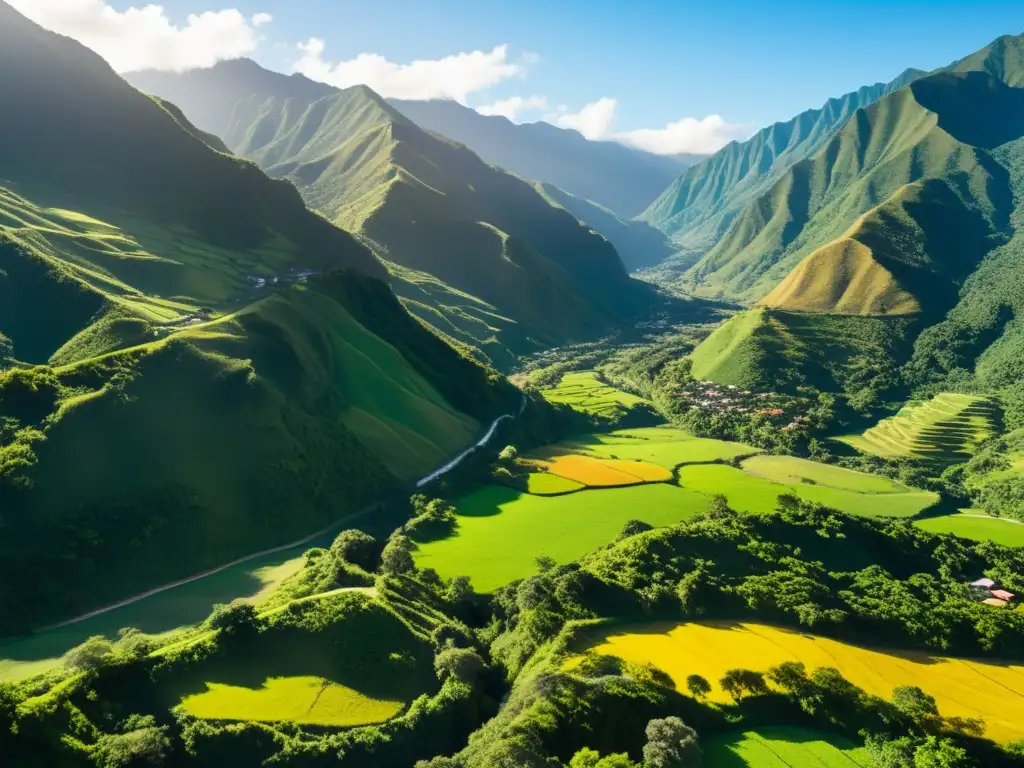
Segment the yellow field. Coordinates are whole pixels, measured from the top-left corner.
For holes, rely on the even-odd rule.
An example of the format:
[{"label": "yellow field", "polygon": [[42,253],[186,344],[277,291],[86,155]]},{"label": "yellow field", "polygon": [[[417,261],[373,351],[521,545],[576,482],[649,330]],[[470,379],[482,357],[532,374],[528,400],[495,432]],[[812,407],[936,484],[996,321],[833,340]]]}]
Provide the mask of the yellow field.
[{"label": "yellow field", "polygon": [[753,623],[704,622],[679,624],[665,622],[609,631],[597,639],[589,651],[616,656],[634,663],[652,663],[670,675],[680,691],[685,692],[685,678],[691,674],[700,674],[712,684],[711,700],[730,701],[717,682],[731,668],[747,668],[762,671],[786,661],[802,661],[810,672],[819,667],[836,667],[851,682],[869,693],[889,699],[894,687],[914,684],[936,698],[941,715],[984,719],[987,737],[1001,742],[1024,738],[1024,666],[933,656],[925,653],[876,651],[809,634]]},{"label": "yellow field", "polygon": [[349,688],[318,677],[281,677],[267,679],[261,688],[255,689],[207,682],[208,691],[184,698],[182,705],[190,714],[206,719],[249,721],[286,721],[298,724],[350,726],[382,722],[399,713],[404,706],[403,702],[372,699]]},{"label": "yellow field", "polygon": [[533,460],[535,464],[549,473],[591,487],[606,487],[631,485],[646,482],[662,482],[671,480],[672,475],[669,470],[646,462],[597,458],[567,453]]}]

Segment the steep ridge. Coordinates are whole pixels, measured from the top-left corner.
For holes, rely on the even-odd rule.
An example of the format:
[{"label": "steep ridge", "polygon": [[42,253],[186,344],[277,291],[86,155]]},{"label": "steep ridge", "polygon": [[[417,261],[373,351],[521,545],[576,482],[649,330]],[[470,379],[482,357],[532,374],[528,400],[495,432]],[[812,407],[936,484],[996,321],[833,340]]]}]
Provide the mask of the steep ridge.
[{"label": "steep ridge", "polygon": [[544,122],[516,124],[504,117],[483,115],[454,101],[434,100],[424,101],[392,99],[388,102],[420,126],[464,144],[486,161],[525,178],[551,184],[578,198],[598,204],[624,219],[632,218],[643,211],[681,171],[701,158],[697,156],[659,156],[609,141],[589,141],[576,131],[556,127]]},{"label": "steep ridge", "polygon": [[[306,104],[299,98],[264,98],[259,93],[237,103],[225,137],[233,150],[260,163],[273,176],[292,181],[307,202],[336,223],[360,235],[389,266],[395,291],[410,301],[409,308],[433,324],[439,311],[446,331],[492,356],[505,350],[515,353],[603,333],[645,300],[647,289],[629,280],[614,247],[559,206],[553,205],[530,184],[486,163],[467,148],[424,131],[365,86],[355,86]],[[479,299],[481,328],[467,327],[455,310],[420,290],[429,274],[451,290]],[[498,350],[481,342],[497,341]]]},{"label": "steep ridge", "polygon": [[42,30],[0,2],[0,67],[22,75],[0,81],[0,347],[0,637],[86,609],[321,528],[434,467],[471,441],[482,423],[519,402],[515,389],[412,319],[381,280],[387,270],[357,239],[307,209],[291,184],[270,179],[252,163],[215,151],[175,107],[165,107],[126,84],[99,57],[73,41]]},{"label": "steep ridge", "polygon": [[746,142],[732,142],[717,153],[688,169],[649,206],[641,218],[670,236],[684,252],[678,257],[668,261],[655,274],[667,278],[675,276],[713,246],[727,230],[745,204],[763,192],[787,170],[798,162],[811,156],[835,134],[857,110],[866,107],[924,74],[917,70],[907,70],[889,83],[878,83],[830,100],[819,109],[809,110],[784,123],[776,123],[760,131]]},{"label": "steep ridge", "polygon": [[[794,165],[769,191],[743,209],[724,238],[689,270],[683,281],[704,295],[720,295],[743,301],[756,301],[773,289],[804,256],[839,236],[862,215],[898,192],[904,185],[928,179],[943,179],[962,205],[977,212],[995,238],[985,251],[1005,239],[1012,196],[1006,170],[986,151],[1014,138],[1021,130],[1020,116],[1024,114],[1024,90],[1012,88],[984,72],[954,74],[941,73],[922,79],[859,112],[814,157]],[[984,252],[967,256],[975,264]]]}]

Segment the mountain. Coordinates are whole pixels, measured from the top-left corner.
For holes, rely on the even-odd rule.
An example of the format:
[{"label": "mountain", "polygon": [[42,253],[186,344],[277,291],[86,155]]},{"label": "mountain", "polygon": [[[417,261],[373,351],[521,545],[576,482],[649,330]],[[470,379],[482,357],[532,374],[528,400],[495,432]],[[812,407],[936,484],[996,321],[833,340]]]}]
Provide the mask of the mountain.
[{"label": "mountain", "polygon": [[628,147],[613,141],[590,141],[574,130],[559,128],[545,122],[517,124],[502,116],[487,116],[453,101],[439,100],[418,101],[391,99],[390,104],[422,127],[464,144],[489,163],[499,166],[524,178],[551,184],[578,198],[596,203],[624,219],[630,219],[642,212],[682,170],[701,158],[694,155],[660,156]]},{"label": "mountain", "polygon": [[218,143],[188,122],[179,110],[143,95],[77,42],[43,30],[0,2],[0,67],[19,74],[0,83],[0,334],[0,636],[62,618],[312,532],[368,504],[430,470],[472,441],[481,424],[514,407],[520,398],[513,388],[409,316],[383,282],[388,272],[360,241],[306,208],[292,184],[267,177],[255,164],[210,148]]},{"label": "mountain", "polygon": [[[697,291],[761,304],[774,310],[763,317],[814,325],[813,315],[828,315],[833,326],[847,318],[906,318],[913,326],[890,359],[909,363],[908,374],[917,382],[950,375],[973,376],[980,387],[997,390],[1019,379],[1024,340],[1014,319],[1024,308],[1020,277],[1024,254],[1021,241],[1022,212],[1019,202],[1024,191],[1024,37],[1007,37],[946,68],[918,79],[855,114],[815,155],[797,163],[737,215],[723,238],[690,269],[687,277]],[[729,322],[746,329],[752,323],[739,318]]]},{"label": "mountain", "polygon": [[690,167],[669,186],[639,217],[669,236],[682,252],[659,267],[653,274],[664,281],[675,280],[727,232],[733,221],[746,204],[764,192],[789,168],[812,155],[840,129],[857,110],[871,105],[884,95],[900,88],[925,73],[910,68],[892,81],[864,87],[840,97],[831,99],[819,109],[807,110],[789,121],[769,125],[744,142],[732,142],[710,157]]},{"label": "mountain", "polygon": [[[261,165],[271,176],[291,181],[307,203],[337,224],[359,235],[389,268],[394,289],[414,313],[451,336],[482,351],[499,365],[508,365],[519,354],[542,347],[598,336],[621,324],[633,310],[646,304],[650,289],[629,279],[614,246],[527,182],[483,161],[465,146],[424,130],[371,90],[361,85],[319,97],[302,89],[284,97],[293,78],[266,73],[275,85],[266,92],[255,92],[221,107],[232,115],[221,137],[232,151]],[[185,73],[196,89],[215,79],[207,73]]]}]

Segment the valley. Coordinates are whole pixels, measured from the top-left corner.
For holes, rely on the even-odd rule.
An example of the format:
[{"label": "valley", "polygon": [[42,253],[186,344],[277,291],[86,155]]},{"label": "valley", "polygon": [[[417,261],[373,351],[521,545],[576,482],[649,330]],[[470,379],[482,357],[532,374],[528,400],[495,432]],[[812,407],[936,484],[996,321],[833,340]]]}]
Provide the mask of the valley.
[{"label": "valley", "polygon": [[[599,8],[573,18],[584,38],[608,40],[607,65],[629,76],[635,99],[600,95],[585,105],[517,89],[537,72],[576,72],[566,60],[505,45],[402,64],[372,52],[331,62],[324,38],[281,38],[281,19],[304,24],[298,8],[193,12],[182,25],[162,8],[0,0],[0,258],[0,764],[14,768],[199,768],[229,765],[376,768],[777,768],[806,765],[876,768],[1008,768],[1024,765],[1024,281],[1024,36],[956,36],[957,61],[912,61],[910,44],[884,51],[885,81],[860,61],[882,53],[872,38],[844,75],[787,34],[815,91],[774,55],[694,77],[655,59],[657,25],[672,33],[673,62],[696,42],[637,8],[647,50],[621,57],[621,34],[588,38]],[[800,99],[879,80],[770,125],[712,111],[655,128],[636,127],[637,101],[694,98],[730,99],[733,88],[777,120],[788,88]],[[376,8],[345,12],[346,31],[370,50]],[[558,32],[557,10],[532,8],[528,26]],[[328,35],[341,12],[325,6],[312,14]],[[718,39],[724,57],[744,39]],[[440,5],[431,21],[455,22]]]}]

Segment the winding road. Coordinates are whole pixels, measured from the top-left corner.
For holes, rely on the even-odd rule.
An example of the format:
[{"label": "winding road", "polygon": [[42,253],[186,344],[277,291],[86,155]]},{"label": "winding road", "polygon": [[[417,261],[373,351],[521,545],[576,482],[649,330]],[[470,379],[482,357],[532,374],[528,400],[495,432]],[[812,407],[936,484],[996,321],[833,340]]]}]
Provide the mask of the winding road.
[{"label": "winding road", "polygon": [[[202,572],[146,591],[64,621],[41,628],[36,632],[44,632],[72,625],[114,610],[119,609],[155,595],[214,575],[241,564],[306,544],[338,527],[342,524],[359,518],[377,507],[375,503],[333,522],[329,525],[300,539],[251,554]],[[527,401],[525,394],[516,413],[503,414],[494,419],[486,433],[476,442],[454,458],[416,482],[414,487],[421,488],[452,470],[477,450],[487,445],[493,437],[500,423],[505,420],[515,420],[524,412]]]}]

